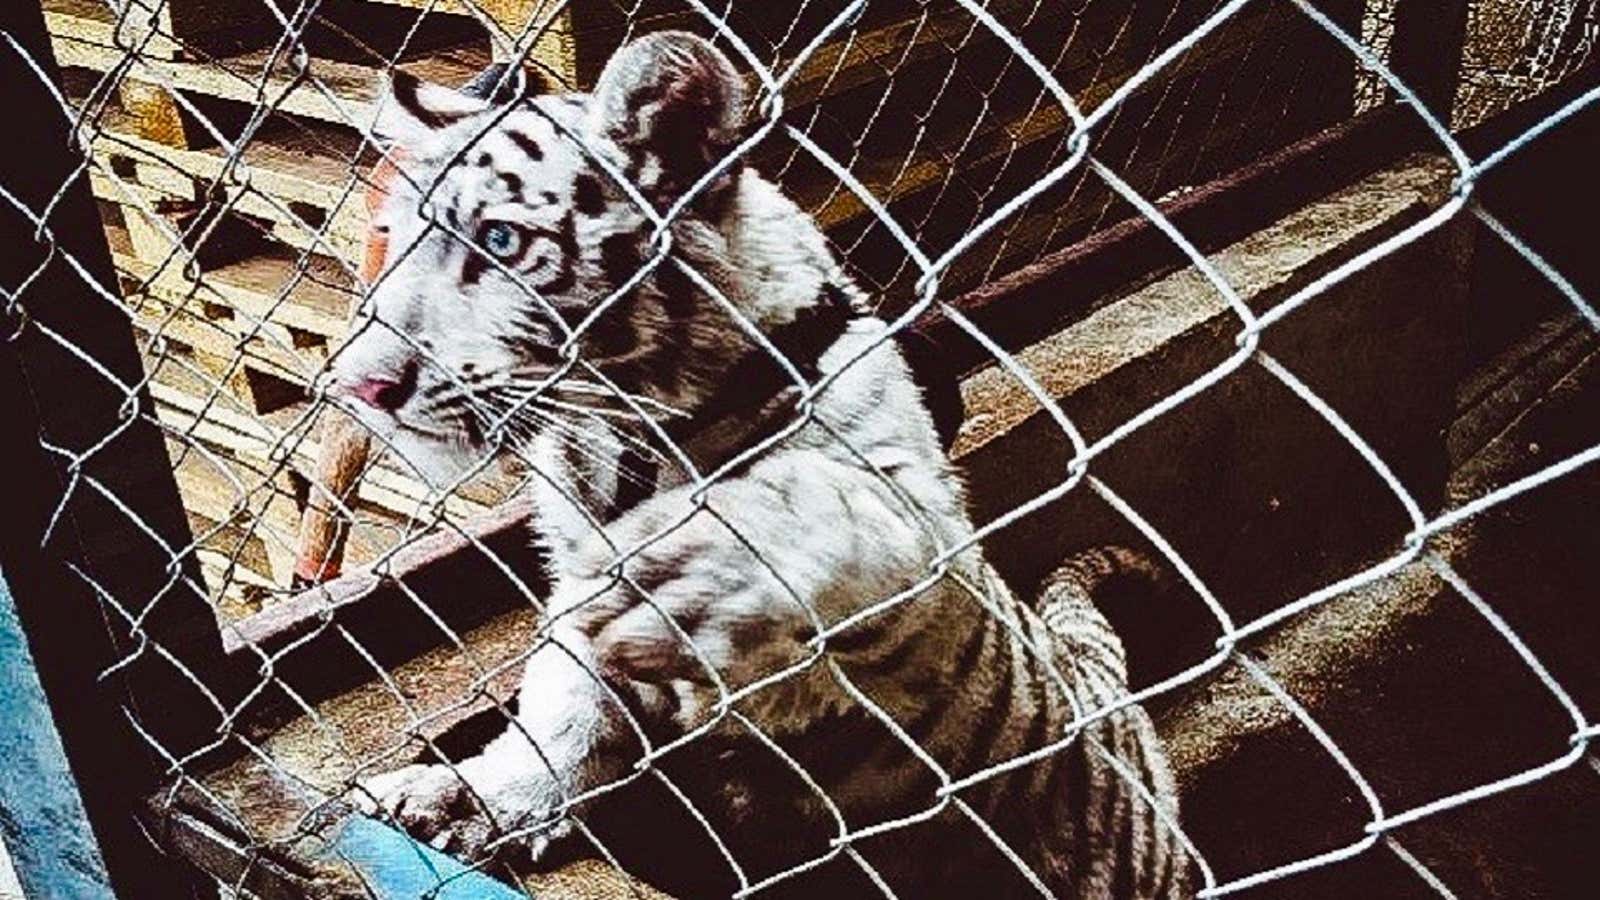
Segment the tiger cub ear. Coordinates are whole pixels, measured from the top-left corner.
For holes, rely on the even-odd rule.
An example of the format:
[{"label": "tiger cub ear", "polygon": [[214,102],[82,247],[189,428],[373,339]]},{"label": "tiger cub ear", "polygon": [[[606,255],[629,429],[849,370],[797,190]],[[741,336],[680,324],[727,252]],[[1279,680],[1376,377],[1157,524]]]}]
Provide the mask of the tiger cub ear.
[{"label": "tiger cub ear", "polygon": [[389,74],[385,91],[381,95],[377,116],[372,130],[377,137],[400,146],[414,146],[431,134],[490,108],[489,101],[443,86],[423,81],[396,68]]},{"label": "tiger cub ear", "polygon": [[745,85],[729,58],[707,41],[685,31],[661,31],[636,39],[615,53],[598,79],[590,106],[588,130],[621,150],[624,173],[642,193],[659,205],[668,205],[706,173],[737,143],[743,126]]}]

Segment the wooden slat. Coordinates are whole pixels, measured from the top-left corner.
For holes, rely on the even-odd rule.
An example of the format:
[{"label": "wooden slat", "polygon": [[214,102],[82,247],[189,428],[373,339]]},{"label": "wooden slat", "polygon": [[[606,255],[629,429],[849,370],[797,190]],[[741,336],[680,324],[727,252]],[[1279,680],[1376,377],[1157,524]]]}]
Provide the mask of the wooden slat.
[{"label": "wooden slat", "polygon": [[[331,210],[340,200],[360,152],[361,140],[353,131],[315,121],[273,116],[238,150],[243,169],[235,165],[230,183],[243,180],[247,169],[250,187],[287,202],[303,203]],[[141,178],[149,172],[213,182],[222,178],[228,163],[228,150],[215,146],[196,149],[178,149],[162,145],[133,134],[133,117],[123,108],[113,105],[97,111],[92,152],[105,156],[129,158],[138,164]]]},{"label": "wooden slat", "polygon": [[[179,86],[185,91],[254,104],[265,96],[281,111],[359,128],[371,122],[380,70],[378,66],[312,57],[309,72],[339,99],[335,102],[305,84],[283,95],[293,75],[282,62],[262,78],[269,51],[258,50],[199,61],[152,58],[136,61],[131,75],[157,85]],[[963,11],[943,10],[852,33],[823,45],[788,84],[785,97],[794,107],[886,77],[887,67],[928,59],[947,51],[948,44],[974,29],[972,17]],[[598,70],[591,64],[581,71],[576,61],[578,41],[601,43],[605,52],[588,54],[603,59],[622,35],[614,26],[586,31],[580,13],[563,12],[530,54],[532,62],[562,76],[571,87],[585,87]],[[57,10],[62,27],[53,30],[57,56],[64,64],[108,72],[127,55],[112,44],[104,28],[72,26],[72,10]],[[400,62],[400,68],[422,78],[452,85],[464,82],[506,48],[497,45],[493,54],[477,47],[463,47],[436,51],[419,59]],[[490,0],[479,4],[496,21],[513,24],[518,35],[531,16],[540,15],[538,1]],[[994,10],[1001,15],[1025,8],[1023,0],[1007,0]],[[746,81],[751,92],[759,90],[759,80],[751,75]],[[978,42],[991,43],[994,37],[980,28]],[[700,21],[695,16],[679,15],[688,25]],[[421,6],[414,0],[399,0],[399,6]]]},{"label": "wooden slat", "polygon": [[[274,242],[290,250],[346,259],[359,259],[367,225],[358,193],[335,209],[333,223],[325,228],[316,223],[323,210],[298,210],[255,193],[233,188],[224,188],[213,192],[218,209],[225,203],[231,216],[248,217],[249,225],[240,225],[256,232],[256,237]],[[169,173],[166,182],[156,186],[109,177],[98,171],[91,171],[90,179],[95,198],[138,209],[164,207],[197,212],[207,208],[193,199],[202,182]],[[158,253],[139,255],[145,263],[154,263],[165,258],[174,242],[168,238],[151,247]],[[301,217],[310,213],[311,221]]]},{"label": "wooden slat", "polygon": [[[266,583],[280,587],[288,584],[293,565],[292,530],[298,517],[293,500],[285,485],[240,477],[227,460],[175,444],[169,438],[169,452],[186,510],[221,526],[232,526],[249,543],[252,555],[239,560],[244,567],[265,576]],[[214,553],[232,554],[241,542],[219,534],[215,540],[201,542]],[[197,528],[197,536],[206,534]]]},{"label": "wooden slat", "polygon": [[[197,551],[224,619],[237,620],[284,602],[290,596],[300,512],[292,471],[304,471],[315,445],[297,454],[287,467],[251,453],[252,444],[216,421],[238,422],[243,415],[219,400],[203,419],[196,418],[197,400],[188,391],[173,386],[175,366],[158,366],[151,391],[157,399],[156,414],[168,431],[169,448],[183,501],[197,535],[207,535]],[[365,566],[389,557],[416,528],[407,524],[411,515],[421,511],[418,502],[399,491],[408,489],[404,478],[380,469],[348,503],[354,515],[348,530],[347,552],[352,566]],[[482,514],[484,505],[460,499],[447,504],[446,513],[454,519],[472,521]],[[490,501],[506,492],[481,479],[472,492]],[[415,551],[406,550],[387,565],[404,570]],[[243,554],[231,567],[229,557],[242,550]]]},{"label": "wooden slat", "polygon": [[[165,2],[158,4],[120,4],[120,11],[111,0],[42,0],[47,27],[54,39],[107,49],[103,55],[109,63],[111,53],[167,62],[203,55],[207,49],[237,43],[238,37],[273,21],[265,6],[252,0],[222,0],[218,2]],[[119,78],[115,90],[124,108],[133,114],[128,130],[147,140],[173,148],[185,148],[206,142],[205,130],[194,124],[167,87],[131,73]]]},{"label": "wooden slat", "polygon": [[[938,8],[878,27],[845,32],[846,36],[822,45],[802,66],[786,87],[784,98],[788,105],[797,106],[886,78],[890,72],[905,68],[919,61],[946,55],[969,33],[975,36],[974,44],[980,46],[993,44],[995,37],[976,23],[970,13],[953,6],[948,8]],[[988,11],[1002,21],[1008,20],[1026,5],[1022,0],[1004,0],[988,4]],[[759,91],[760,83],[754,77],[747,79],[747,88],[753,93]],[[781,74],[787,64],[781,61],[774,71]]]},{"label": "wooden slat", "polygon": [[525,59],[567,85],[577,86],[583,73],[579,69],[574,22],[581,21],[586,10],[583,4],[555,3],[550,0],[374,0],[376,2],[441,14],[470,16],[489,25],[496,59],[508,58],[523,41],[531,27],[548,19],[548,26],[536,39]]},{"label": "wooden slat", "polygon": [[284,642],[305,635],[313,621],[330,610],[360,602],[387,581],[403,580],[432,568],[451,564],[453,558],[473,561],[477,554],[471,541],[488,541],[524,527],[532,514],[531,503],[524,497],[513,497],[502,504],[465,522],[460,533],[448,530],[430,534],[410,542],[386,561],[382,574],[358,571],[302,592],[261,615],[239,623],[223,640],[232,653],[252,646],[271,648],[282,646]]},{"label": "wooden slat", "polygon": [[[365,130],[374,117],[379,71],[376,67],[334,60],[311,58],[307,77],[327,88],[327,93],[297,79],[288,61],[281,59],[269,67],[270,53],[264,49],[203,62],[139,58],[131,69],[133,76],[155,84],[181,86],[182,90],[255,105],[264,97],[281,111]],[[400,68],[418,77],[447,84],[462,84],[491,61],[486,51],[471,47],[436,52],[422,59],[400,63]],[[61,64],[108,72],[123,62],[127,55],[118,48],[65,36],[56,36],[52,45]]]},{"label": "wooden slat", "polygon": [[179,55],[179,45],[171,38],[170,17],[164,15],[167,4],[161,4],[163,14],[153,22],[138,13],[118,17],[104,0],[45,0],[42,4],[47,29],[53,35],[105,46],[139,47],[141,53],[153,57],[171,59]]},{"label": "wooden slat", "polygon": [[[1060,146],[1068,123],[1066,112],[1043,92],[1035,77],[1018,71],[996,89],[981,117],[958,114],[956,104],[946,101],[918,136],[914,156],[865,156],[852,162],[852,171],[897,220],[917,233],[925,248],[946,245],[1003,200],[1024,189],[1066,156]],[[1121,109],[1094,134],[1093,152],[1138,187],[1160,193],[1186,174],[1191,163],[1244,136],[1281,127],[1305,128],[1303,121],[1287,122],[1280,111],[1254,103],[1250,92],[1219,92],[1214,109],[1201,103],[1203,116],[1185,104],[1164,104],[1172,84],[1222,85],[1256,48],[1277,46],[1305,33],[1308,24],[1293,9],[1266,5],[1249,8],[1124,100]],[[1078,238],[1112,200],[1109,189],[1079,169],[1054,194],[1014,216],[984,242],[956,260],[941,282],[963,290],[1032,260],[1045,250]],[[789,191],[842,241],[869,279],[884,279],[881,263],[905,258],[884,230],[866,231],[866,242],[856,245],[853,236],[872,223],[865,207],[856,195],[805,163],[805,171],[785,181]],[[1080,40],[1070,45],[1056,73],[1085,111],[1092,111],[1137,72],[1152,51],[1148,44],[1120,43],[1104,53]],[[1123,115],[1136,124],[1148,117],[1159,120],[1157,128],[1189,136],[1171,144],[1163,154],[1138,154],[1140,128],[1122,126]],[[1087,182],[1084,197],[1067,191],[1081,179]],[[840,158],[849,158],[850,146],[831,147]],[[860,140],[846,125],[840,132],[843,140]],[[903,139],[888,133],[888,143]],[[1109,28],[1110,19],[1093,23]]]},{"label": "wooden slat", "polygon": [[[315,439],[295,433],[286,439],[284,431],[263,419],[281,420],[300,417],[304,410],[291,408],[271,417],[259,417],[222,404],[204,410],[195,386],[175,386],[178,376],[169,372],[165,378],[159,372],[150,389],[158,401],[162,420],[180,432],[187,433],[260,466],[262,471],[275,471],[274,454],[290,453],[290,463],[302,472],[312,471],[321,448]],[[427,487],[403,472],[392,461],[373,468],[361,482],[359,499],[404,516],[421,515],[427,511],[431,493]],[[458,520],[480,513],[497,495],[492,472],[484,482],[465,485],[443,502],[446,515]]]},{"label": "wooden slat", "polygon": [[295,252],[285,251],[240,260],[203,273],[199,281],[189,278],[179,265],[169,265],[158,272],[151,264],[137,257],[126,260],[126,271],[143,282],[153,279],[154,290],[171,297],[185,297],[197,290],[201,296],[235,309],[253,321],[264,320],[335,340],[342,339],[348,328],[348,313],[355,296],[327,283],[341,277],[338,267],[325,259],[310,259],[309,273],[301,276]]},{"label": "wooden slat", "polygon": [[[134,325],[146,335],[169,337],[210,354],[224,358],[237,357],[242,367],[305,387],[326,359],[326,346],[285,350],[293,339],[270,322],[257,326],[241,324],[232,319],[214,319],[192,311],[193,302],[183,307],[149,298],[134,308]],[[245,339],[246,333],[257,328],[266,333]]]}]

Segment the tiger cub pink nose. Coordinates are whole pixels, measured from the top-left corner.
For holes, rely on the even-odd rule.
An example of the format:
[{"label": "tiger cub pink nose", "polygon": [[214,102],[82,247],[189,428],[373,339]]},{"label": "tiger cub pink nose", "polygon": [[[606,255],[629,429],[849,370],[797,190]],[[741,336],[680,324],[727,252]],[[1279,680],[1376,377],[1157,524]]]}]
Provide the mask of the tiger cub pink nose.
[{"label": "tiger cub pink nose", "polygon": [[416,361],[409,361],[397,377],[385,376],[366,376],[348,387],[348,392],[376,410],[392,413],[401,408],[415,392],[418,378],[418,367]]}]

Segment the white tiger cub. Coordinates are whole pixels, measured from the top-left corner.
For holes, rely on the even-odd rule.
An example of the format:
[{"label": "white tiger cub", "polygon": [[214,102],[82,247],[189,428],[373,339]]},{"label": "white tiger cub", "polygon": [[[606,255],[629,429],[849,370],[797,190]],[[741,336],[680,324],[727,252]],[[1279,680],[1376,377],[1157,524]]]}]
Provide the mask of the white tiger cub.
[{"label": "white tiger cub", "polygon": [[[518,96],[498,105],[396,74],[377,129],[405,160],[378,224],[389,229],[389,257],[356,333],[337,357],[332,382],[382,438],[440,480],[508,444],[532,461],[537,522],[554,577],[538,641],[527,659],[514,725],[477,755],[449,766],[423,763],[365,779],[359,791],[416,836],[470,856],[514,842],[542,853],[576,816],[629,871],[681,897],[723,895],[810,860],[822,861],[772,885],[800,896],[883,896],[868,870],[901,896],[1179,897],[1186,892],[1174,788],[1150,721],[1136,705],[1096,719],[1070,740],[1077,711],[1098,709],[1127,691],[1121,645],[1087,597],[1093,569],[1128,562],[1114,553],[1082,558],[1048,581],[1038,612],[1015,599],[974,547],[952,557],[943,576],[920,588],[934,559],[972,532],[960,486],[913,376],[882,321],[868,315],[813,221],[751,168],[735,165],[704,184],[670,226],[671,259],[639,275],[656,252],[651,221],[614,174],[664,212],[720,162],[743,134],[743,81],[721,52],[690,33],[662,32],[638,39],[614,55],[592,95]],[[951,793],[940,785],[1056,742],[1059,750]],[[838,379],[800,416],[794,374]],[[793,363],[787,371],[733,319],[730,302]],[[663,433],[704,473],[728,468],[701,496]],[[909,596],[818,643],[818,631],[907,592]],[[640,769],[647,750],[690,736]],[[746,459],[741,452],[776,434],[774,445]],[[561,354],[575,328],[576,363]]]}]

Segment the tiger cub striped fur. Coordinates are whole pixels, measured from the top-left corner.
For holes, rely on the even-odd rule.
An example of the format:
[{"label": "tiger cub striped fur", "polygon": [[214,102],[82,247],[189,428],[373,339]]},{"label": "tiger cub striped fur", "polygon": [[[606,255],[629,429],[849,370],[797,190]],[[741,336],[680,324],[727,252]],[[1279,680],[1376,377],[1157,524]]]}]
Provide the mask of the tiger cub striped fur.
[{"label": "tiger cub striped fur", "polygon": [[[419,764],[364,779],[359,792],[417,836],[469,856],[517,843],[543,854],[574,820],[628,870],[681,897],[723,895],[796,867],[769,891],[806,896],[933,896],[1177,897],[1185,891],[1174,788],[1148,718],[1134,705],[1075,727],[1075,719],[1127,693],[1121,644],[1090,601],[1086,569],[1128,562],[1113,554],[1082,558],[1047,583],[1037,611],[1011,594],[974,545],[925,583],[931,561],[972,533],[962,490],[913,374],[806,214],[747,165],[718,166],[743,135],[743,82],[723,53],[689,33],[663,32],[637,39],[613,56],[592,94],[521,96],[496,104],[396,74],[375,130],[404,153],[379,221],[389,240],[383,269],[331,381],[381,439],[441,484],[500,448],[525,456],[554,584],[525,670],[514,725],[475,756],[450,765]],[[940,786],[1054,744],[1055,750],[951,792]],[[801,417],[795,377],[835,379]],[[641,202],[659,210],[682,206],[660,239]],[[686,466],[719,476],[704,487]],[[822,642],[818,632],[857,617]]]}]

